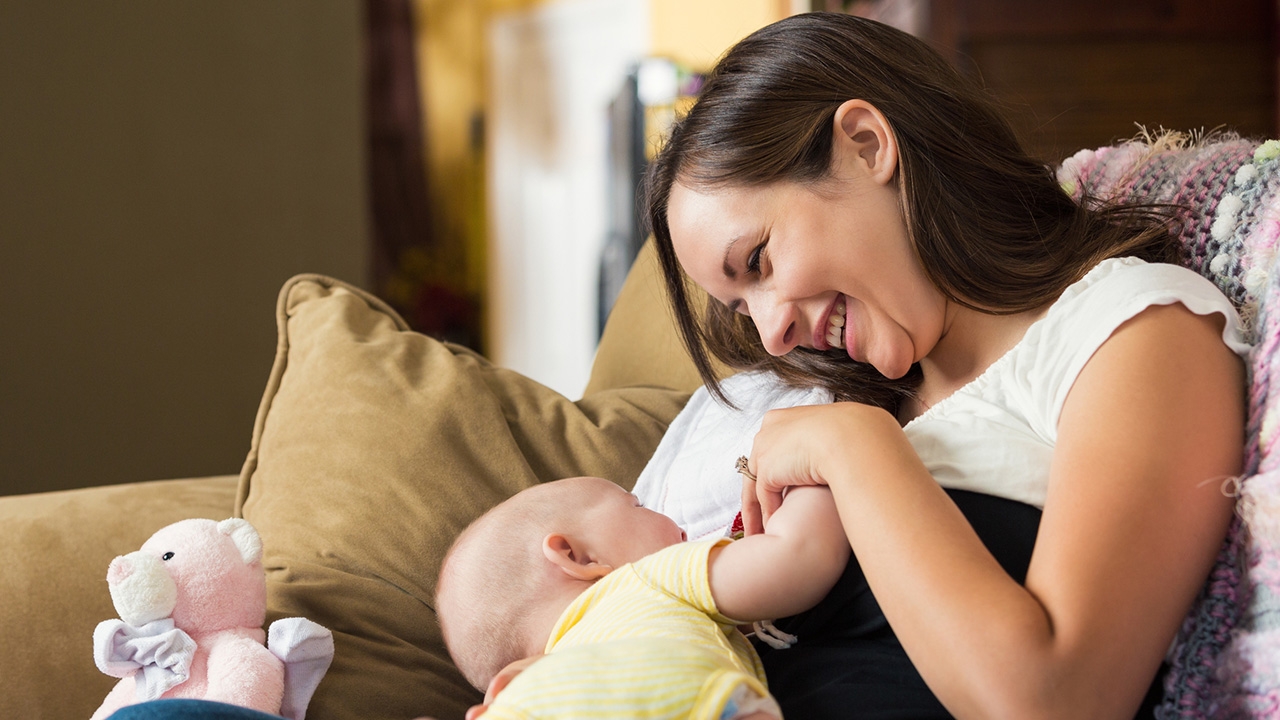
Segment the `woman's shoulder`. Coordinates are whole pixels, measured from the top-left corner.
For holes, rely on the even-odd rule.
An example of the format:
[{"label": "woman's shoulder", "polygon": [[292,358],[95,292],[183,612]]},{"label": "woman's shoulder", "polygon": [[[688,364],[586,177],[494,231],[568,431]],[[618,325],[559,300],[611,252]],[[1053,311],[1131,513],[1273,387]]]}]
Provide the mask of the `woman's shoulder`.
[{"label": "woman's shoulder", "polygon": [[1107,339],[1120,325],[1151,307],[1179,304],[1195,315],[1219,314],[1224,318],[1222,340],[1235,352],[1244,356],[1250,349],[1237,309],[1213,282],[1188,268],[1169,263],[1151,263],[1135,257],[1118,257],[1102,260],[1080,280],[1067,288],[1045,315],[1048,334],[1065,342],[1097,346]]},{"label": "woman's shoulder", "polygon": [[1054,437],[1066,397],[1083,369],[1122,326],[1153,307],[1180,305],[1192,314],[1202,316],[1217,314],[1222,317],[1221,341],[1237,355],[1245,356],[1250,350],[1236,309],[1213,283],[1190,269],[1173,264],[1149,263],[1137,258],[1123,257],[1103,260],[1079,281],[1068,288],[1047,312],[1019,364],[1017,375],[1028,392],[1039,399],[1039,406],[1048,411],[1042,418],[1044,431]]},{"label": "woman's shoulder", "polygon": [[1120,290],[1156,290],[1204,292],[1226,299],[1225,295],[1210,281],[1189,268],[1176,264],[1146,261],[1138,257],[1122,256],[1104,259],[1096,264],[1078,281],[1067,288],[1059,299],[1059,303],[1081,295]]}]

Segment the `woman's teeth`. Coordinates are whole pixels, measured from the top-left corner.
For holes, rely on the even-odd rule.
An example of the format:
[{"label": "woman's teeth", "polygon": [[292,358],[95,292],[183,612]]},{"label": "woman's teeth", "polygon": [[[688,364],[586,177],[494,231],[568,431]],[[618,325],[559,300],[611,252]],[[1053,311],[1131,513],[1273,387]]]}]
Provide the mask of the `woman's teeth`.
[{"label": "woman's teeth", "polygon": [[826,334],[826,339],[831,348],[844,349],[844,331],[846,307],[843,300],[839,300],[835,305],[834,311],[828,319],[828,324]]}]

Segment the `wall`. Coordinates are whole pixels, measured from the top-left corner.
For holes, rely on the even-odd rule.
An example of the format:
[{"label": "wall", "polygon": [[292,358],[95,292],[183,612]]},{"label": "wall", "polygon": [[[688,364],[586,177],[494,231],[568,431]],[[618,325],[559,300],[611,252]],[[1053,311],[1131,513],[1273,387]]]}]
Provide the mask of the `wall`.
[{"label": "wall", "polygon": [[651,54],[667,57],[701,71],[709,70],[720,56],[737,41],[759,28],[788,16],[807,9],[806,5],[789,0],[651,0]]},{"label": "wall", "polygon": [[0,11],[0,339],[0,493],[19,493],[95,484],[239,472],[275,348],[274,305],[279,286],[295,272],[321,272],[364,284],[367,272],[361,89],[360,4],[340,1],[71,3],[7,0]]}]

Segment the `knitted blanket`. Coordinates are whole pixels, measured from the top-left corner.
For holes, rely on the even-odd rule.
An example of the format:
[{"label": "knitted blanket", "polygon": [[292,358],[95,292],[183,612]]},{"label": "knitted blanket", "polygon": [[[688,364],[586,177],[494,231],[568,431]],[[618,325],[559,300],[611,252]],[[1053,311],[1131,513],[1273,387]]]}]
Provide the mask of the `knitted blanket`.
[{"label": "knitted blanket", "polygon": [[1237,513],[1210,577],[1171,650],[1164,702],[1156,718],[1280,718],[1280,447],[1280,269],[1276,269],[1280,213],[1280,141],[1254,142],[1230,135],[1196,138],[1172,132],[1095,150],[1083,150],[1060,165],[1057,177],[1067,192],[1079,200],[1086,190],[1094,196],[1178,205],[1178,234],[1184,249],[1184,263],[1216,283],[1240,310],[1248,340],[1254,347],[1249,362],[1249,405],[1245,474],[1223,486],[1237,497]]}]

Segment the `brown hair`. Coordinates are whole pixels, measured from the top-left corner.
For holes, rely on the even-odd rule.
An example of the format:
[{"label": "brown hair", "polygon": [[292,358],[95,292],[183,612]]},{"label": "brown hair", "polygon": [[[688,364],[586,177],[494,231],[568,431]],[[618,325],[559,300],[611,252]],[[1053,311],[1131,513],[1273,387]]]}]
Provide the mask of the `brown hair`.
[{"label": "brown hair", "polygon": [[759,186],[784,180],[817,187],[830,176],[835,111],[846,99],[862,99],[874,105],[890,123],[899,149],[898,187],[907,231],[928,278],[949,300],[992,314],[1008,314],[1044,307],[1103,258],[1130,255],[1157,262],[1176,262],[1180,254],[1163,213],[1150,206],[1107,205],[1088,199],[1078,205],[1060,188],[1051,169],[1026,155],[995,100],[920,40],[877,22],[837,13],[806,13],[766,26],[735,45],[709,74],[697,103],[676,124],[645,176],[645,206],[680,333],[704,382],[722,400],[711,357],[735,369],[768,369],[793,386],[828,386],[839,398],[869,403],[894,411],[921,381],[918,365],[900,379],[888,380],[868,365],[851,361],[843,352],[798,348],[779,358],[768,355],[751,320],[710,299],[701,315],[696,314],[673,247],[667,220],[668,199],[675,181],[690,187]]}]

